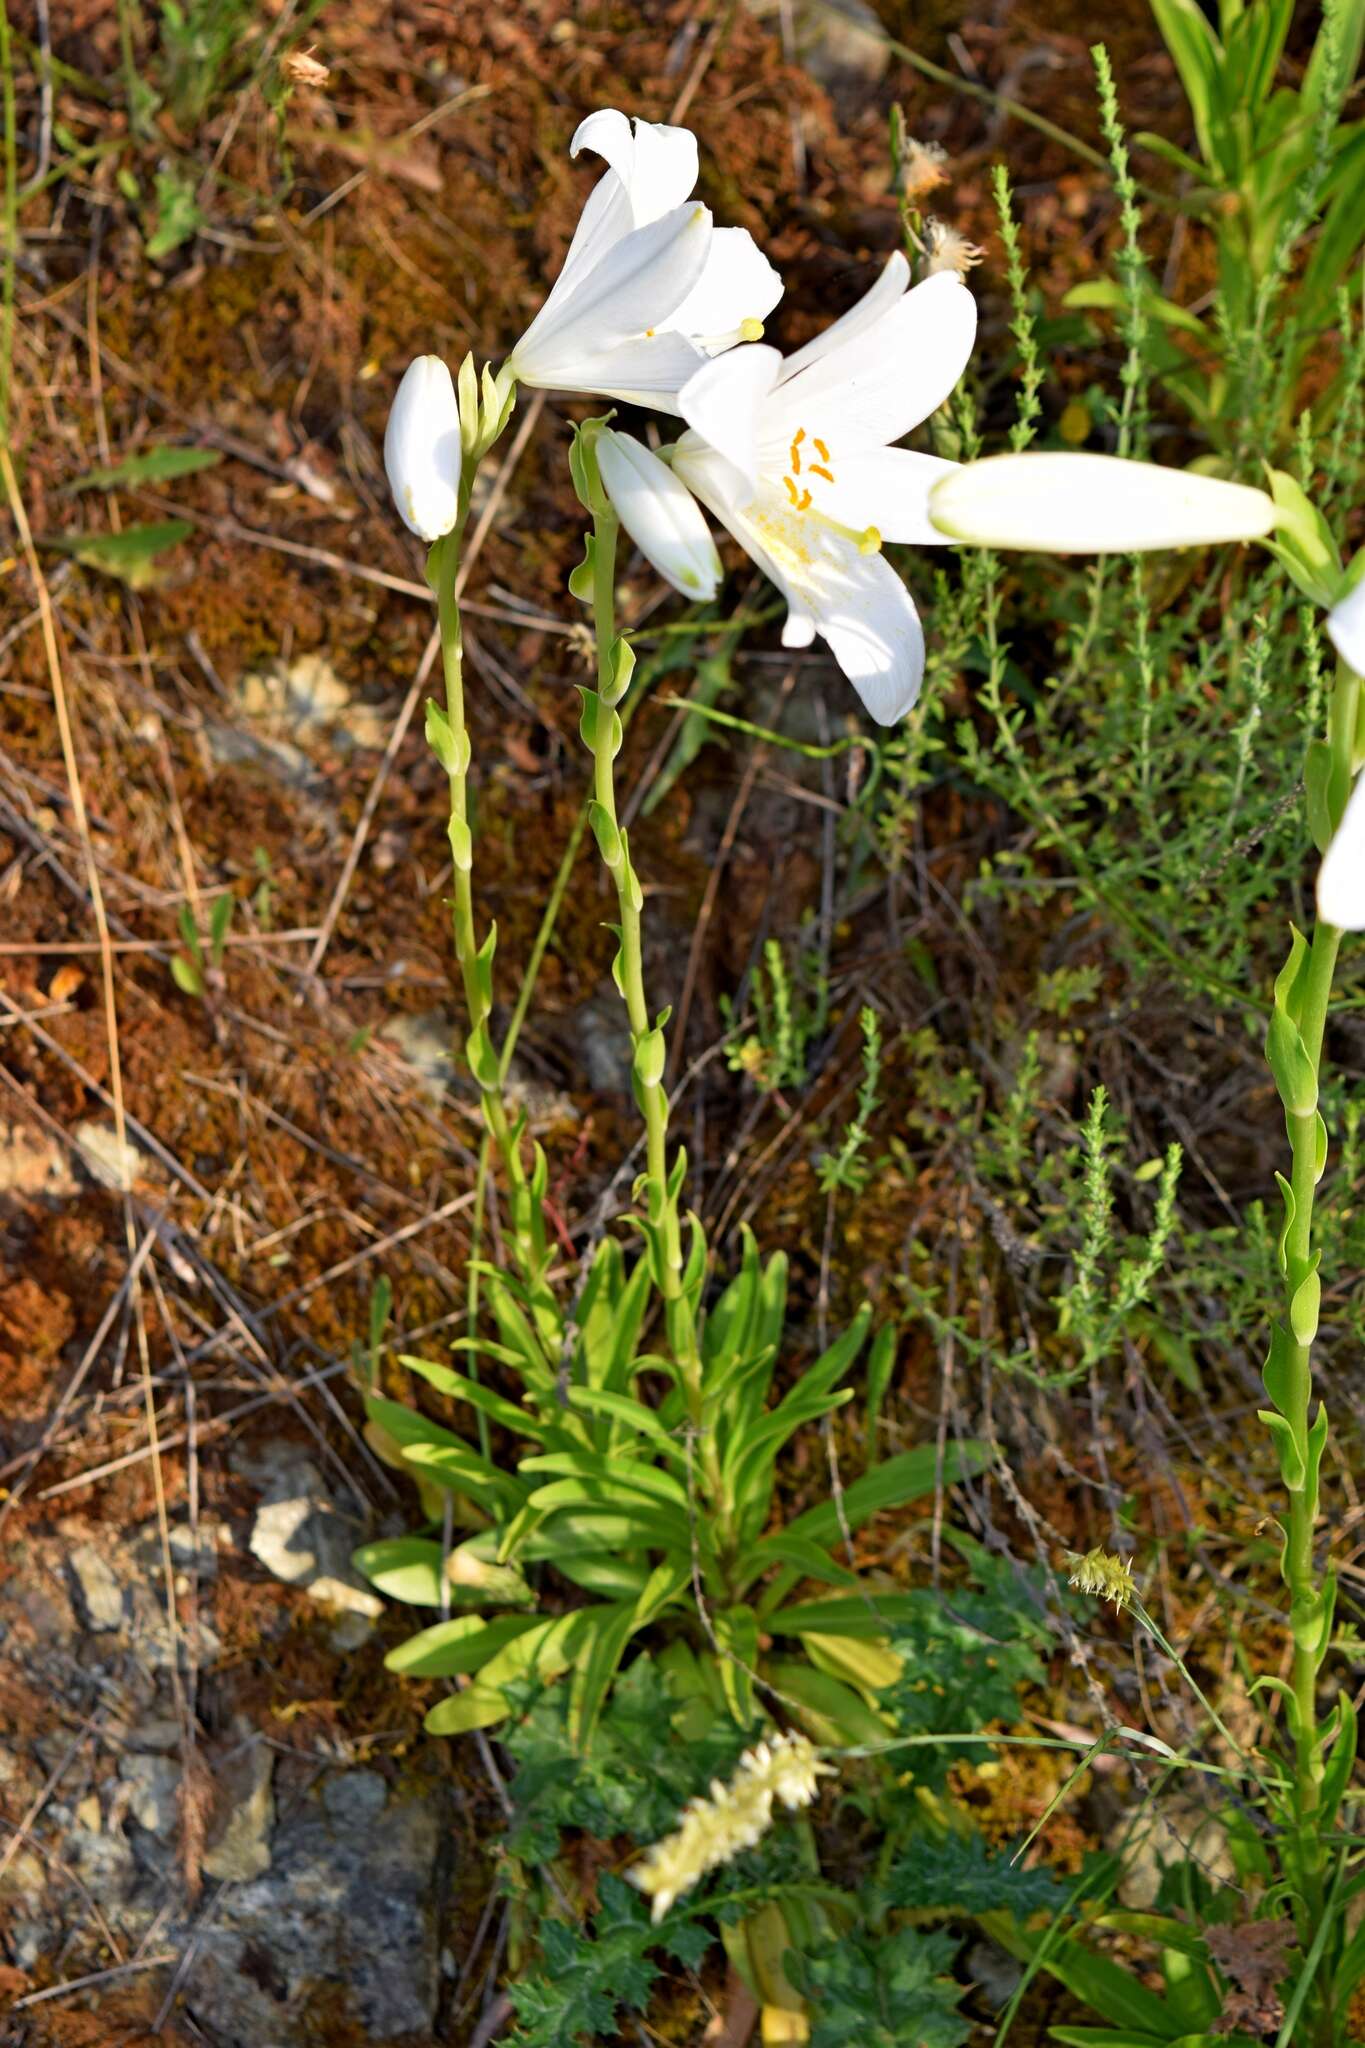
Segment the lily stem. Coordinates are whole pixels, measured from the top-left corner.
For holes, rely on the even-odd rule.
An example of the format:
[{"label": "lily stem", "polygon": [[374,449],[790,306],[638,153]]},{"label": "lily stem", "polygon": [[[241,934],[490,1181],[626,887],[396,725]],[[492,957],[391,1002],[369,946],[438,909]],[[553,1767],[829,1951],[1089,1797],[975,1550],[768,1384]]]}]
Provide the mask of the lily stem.
[{"label": "lily stem", "polygon": [[627,688],[630,663],[624,663],[615,623],[615,569],[619,522],[599,486],[593,494],[592,604],[597,653],[597,705],[584,730],[593,751],[593,830],[617,894],[620,940],[618,975],[634,1047],[633,1084],[646,1132],[645,1189],[656,1283],[662,1296],[669,1348],[679,1369],[711,1507],[723,1527],[729,1522],[715,1440],[704,1419],[703,1370],[692,1295],[686,1282],[679,1200],[682,1160],[676,1157],[671,1178],[667,1144],[668,1106],[664,1083],[663,1019],[652,1027],[644,982],[641,914],[644,898],[631,861],[627,836],[618,823],[613,762],[622,736],[615,706]]},{"label": "lily stem", "polygon": [[453,861],[452,936],[462,982],[468,1026],[466,1054],[479,1091],[485,1123],[500,1156],[509,1185],[513,1237],[517,1256],[529,1281],[537,1281],[544,1263],[543,1231],[536,1228],[537,1211],[520,1151],[519,1133],[510,1122],[503,1095],[500,1065],[490,1038],[492,945],[480,950],[474,918],[472,877],[472,844],[468,816],[468,771],[471,751],[465,719],[462,626],[457,591],[460,544],[468,508],[468,483],[461,483],[461,515],[453,531],[433,547],[429,572],[436,588],[449,743],[445,752],[449,789],[449,836]]},{"label": "lily stem", "polygon": [[[1309,1925],[1318,1923],[1324,1910],[1326,1866],[1321,1807],[1327,1734],[1317,1715],[1317,1678],[1330,1621],[1330,1586],[1318,1579],[1313,1536],[1318,1512],[1321,1444],[1308,1456],[1313,1395],[1312,1350],[1317,1316],[1293,1312],[1315,1270],[1313,1231],[1315,1193],[1324,1165],[1317,1097],[1320,1090],[1324,1033],[1342,931],[1320,918],[1297,980],[1294,1009],[1299,1041],[1312,1074],[1313,1107],[1290,1104],[1285,1115],[1292,1156],[1290,1213],[1284,1242],[1283,1263],[1287,1305],[1281,1411],[1300,1454],[1295,1467],[1300,1483],[1286,1485],[1289,1501],[1281,1570],[1290,1598],[1295,1754],[1292,1798],[1303,1899]],[[1327,803],[1333,830],[1338,825],[1351,784],[1361,682],[1343,661],[1339,668],[1329,713]],[[1320,2014],[1321,2039],[1332,2038],[1331,2013]]]}]

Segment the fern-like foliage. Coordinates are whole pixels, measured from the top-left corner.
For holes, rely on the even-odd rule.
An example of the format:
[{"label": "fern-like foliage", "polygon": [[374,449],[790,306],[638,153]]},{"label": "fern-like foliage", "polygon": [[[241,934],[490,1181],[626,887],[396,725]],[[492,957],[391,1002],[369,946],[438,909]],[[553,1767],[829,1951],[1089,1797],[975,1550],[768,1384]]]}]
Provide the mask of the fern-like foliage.
[{"label": "fern-like foliage", "polygon": [[785,1966],[793,1983],[811,2003],[814,2019],[809,2048],[938,2048],[958,2048],[970,2038],[971,2026],[957,2008],[964,1989],[949,1974],[958,1944],[950,1934],[906,1928],[879,1937],[860,1931],[806,1955],[788,1955]]},{"label": "fern-like foliage", "polygon": [[599,1908],[585,1931],[550,1919],[541,1928],[541,1968],[509,1987],[519,2025],[509,2040],[512,2048],[581,2048],[581,2044],[615,2036],[620,2011],[643,2012],[660,1971],[652,1953],[663,1952],[689,1968],[695,1968],[711,1943],[707,1931],[680,1918],[659,1929],[651,1924],[648,1905],[633,1888],[620,1879],[606,1873],[599,1884]]},{"label": "fern-like foliage", "polygon": [[934,1835],[925,1830],[912,1836],[901,1848],[879,1894],[888,1908],[956,1916],[975,1916],[1003,1909],[1023,1919],[1038,1911],[1055,1912],[1067,1897],[1067,1890],[1049,1871],[1016,1863],[1006,1854],[993,1854],[978,1833]]}]

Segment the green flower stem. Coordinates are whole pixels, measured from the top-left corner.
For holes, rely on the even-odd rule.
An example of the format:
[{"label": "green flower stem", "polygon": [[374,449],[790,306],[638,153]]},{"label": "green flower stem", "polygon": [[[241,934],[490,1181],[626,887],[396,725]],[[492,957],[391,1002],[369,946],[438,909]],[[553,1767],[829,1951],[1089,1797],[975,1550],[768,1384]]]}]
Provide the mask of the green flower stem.
[{"label": "green flower stem", "polygon": [[479,1089],[484,1120],[503,1164],[509,1186],[513,1242],[523,1271],[531,1282],[538,1280],[545,1265],[544,1228],[520,1152],[519,1133],[510,1122],[503,1096],[501,1068],[490,1035],[492,934],[481,949],[476,935],[472,885],[472,839],[468,819],[468,775],[471,753],[464,708],[462,627],[456,587],[462,536],[468,509],[469,478],[461,484],[459,520],[451,533],[432,547],[428,573],[435,586],[445,688],[444,729],[428,730],[449,777],[449,835],[453,863],[452,935],[462,981],[468,1025],[466,1056]]},{"label": "green flower stem", "polygon": [[686,1284],[682,1226],[678,1201],[681,1160],[675,1160],[671,1182],[667,1143],[668,1107],[664,1083],[663,1019],[652,1025],[644,983],[641,917],[643,896],[617,812],[613,762],[622,736],[616,708],[628,685],[632,662],[615,626],[615,570],[619,523],[602,489],[588,450],[588,495],[593,518],[591,596],[598,665],[597,705],[583,728],[593,752],[593,827],[598,846],[617,892],[620,941],[617,971],[634,1047],[633,1080],[646,1132],[645,1192],[656,1282],[663,1299],[668,1346],[680,1371],[710,1507],[724,1530],[729,1520],[714,1435],[704,1425],[703,1370],[692,1297]]},{"label": "green flower stem", "polygon": [[[1289,1594],[1293,1653],[1291,1688],[1295,1705],[1294,1803],[1305,1900],[1311,1917],[1322,1913],[1327,1852],[1319,1823],[1326,1734],[1317,1721],[1316,1682],[1330,1626],[1330,1587],[1317,1576],[1313,1536],[1318,1512],[1321,1444],[1310,1450],[1313,1393],[1312,1346],[1316,1332],[1316,1304],[1308,1314],[1301,1305],[1316,1286],[1312,1225],[1316,1189],[1323,1165],[1317,1104],[1325,1026],[1342,930],[1320,919],[1294,985],[1293,1008],[1298,1037],[1311,1077],[1311,1089],[1285,1105],[1292,1164],[1283,1264],[1288,1309],[1282,1354],[1283,1380],[1277,1404],[1300,1455],[1287,1478],[1288,1510],[1281,1570]],[[1343,662],[1339,669],[1329,716],[1327,806],[1335,830],[1350,789],[1361,682]]]}]

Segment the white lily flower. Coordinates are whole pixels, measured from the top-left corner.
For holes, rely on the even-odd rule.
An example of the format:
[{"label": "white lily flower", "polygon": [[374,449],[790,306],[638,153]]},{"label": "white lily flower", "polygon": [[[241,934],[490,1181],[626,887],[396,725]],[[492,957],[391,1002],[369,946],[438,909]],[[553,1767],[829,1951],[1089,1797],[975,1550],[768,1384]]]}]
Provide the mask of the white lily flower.
[{"label": "white lily flower", "polygon": [[1365,575],[1361,575],[1345,596],[1341,598],[1329,613],[1326,621],[1327,631],[1339,655],[1357,675],[1365,675]]},{"label": "white lily flower", "polygon": [[1349,931],[1365,931],[1365,774],[1356,778],[1339,826],[1327,848],[1319,869],[1316,893],[1318,914],[1324,921]]},{"label": "white lily flower", "polygon": [[717,549],[698,505],[686,487],[657,455],[628,434],[607,428],[596,440],[596,458],[601,481],[624,527],[654,568],[680,593],[697,601],[714,597],[723,573]]},{"label": "white lily flower", "polygon": [[955,276],[944,272],[909,290],[909,265],[898,252],[859,305],[787,360],[771,347],[743,347],[708,364],[680,391],[678,405],[689,427],[672,452],[673,470],[727,527],[788,600],[783,645],[802,648],[819,632],[874,719],[891,725],[914,705],[924,673],[924,637],[914,605],[901,580],[878,553],[883,540],[935,544],[944,539],[928,519],[928,492],[954,464],[889,446],[934,412],[957,384],[970,354],[977,320],[974,299]]},{"label": "white lily flower", "polygon": [[629,119],[609,108],[585,118],[572,140],[571,155],[587,146],[610,166],[588,198],[559,277],[539,313],[513,351],[507,366],[518,381],[532,386],[595,393],[676,412],[676,392],[710,355],[761,333],[763,320],[782,294],[782,281],[745,230],[713,228],[710,210],[689,199],[698,175],[697,139],[687,129]]},{"label": "white lily flower", "polygon": [[462,452],[459,410],[451,373],[441,358],[429,355],[416,358],[404,374],[390,411],[384,442],[385,468],[398,511],[409,529],[429,544],[452,530],[458,515]]},{"label": "white lily flower", "polygon": [[1016,548],[1063,554],[1125,553],[1256,539],[1269,534],[1277,519],[1273,499],[1261,490],[1194,473],[1111,456],[1078,452],[1024,452],[992,456],[963,466],[933,489],[929,515],[942,538],[994,548]]}]

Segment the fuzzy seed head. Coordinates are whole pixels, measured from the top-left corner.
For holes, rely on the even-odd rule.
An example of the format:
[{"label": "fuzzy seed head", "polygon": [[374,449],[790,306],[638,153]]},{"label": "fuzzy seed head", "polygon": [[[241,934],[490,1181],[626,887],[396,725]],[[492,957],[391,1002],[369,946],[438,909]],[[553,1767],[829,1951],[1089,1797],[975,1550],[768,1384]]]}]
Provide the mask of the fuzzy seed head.
[{"label": "fuzzy seed head", "polygon": [[1135,1594],[1131,1561],[1097,1547],[1083,1555],[1068,1552],[1066,1560],[1069,1571],[1069,1585],[1088,1596],[1110,1601],[1117,1611],[1127,1610]]}]

